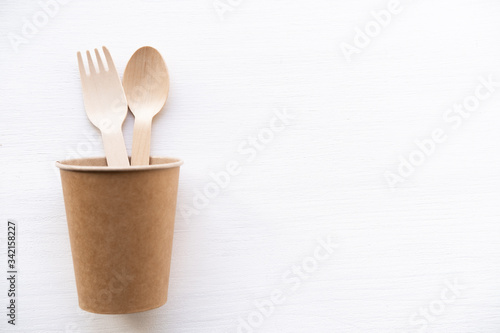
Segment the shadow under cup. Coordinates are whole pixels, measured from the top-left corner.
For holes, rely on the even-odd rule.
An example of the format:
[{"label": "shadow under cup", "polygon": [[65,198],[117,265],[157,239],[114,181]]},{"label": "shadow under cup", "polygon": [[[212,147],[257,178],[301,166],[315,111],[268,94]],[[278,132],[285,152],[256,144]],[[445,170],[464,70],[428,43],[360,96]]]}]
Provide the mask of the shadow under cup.
[{"label": "shadow under cup", "polygon": [[80,308],[90,312],[106,314],[118,314],[138,312],[156,308],[166,303],[167,296],[180,165],[184,162],[175,158],[151,158],[150,166],[108,167],[104,158],[88,158],[56,162],[60,171]]}]

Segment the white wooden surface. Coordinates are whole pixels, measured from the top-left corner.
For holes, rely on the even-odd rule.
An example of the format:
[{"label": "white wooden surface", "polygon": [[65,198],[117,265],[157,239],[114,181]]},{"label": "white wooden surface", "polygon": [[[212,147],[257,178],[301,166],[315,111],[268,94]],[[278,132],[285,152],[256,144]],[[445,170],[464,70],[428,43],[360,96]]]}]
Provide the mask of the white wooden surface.
[{"label": "white wooden surface", "polygon": [[[310,1],[220,0],[232,7],[220,17],[212,1],[71,1],[52,10],[53,17],[41,15],[43,1],[0,1],[0,168],[1,268],[6,260],[6,219],[15,219],[19,225],[19,308],[16,328],[6,324],[5,310],[0,310],[0,331],[49,332],[239,332],[275,332],[500,332],[500,87],[480,88],[482,78],[500,81],[500,2],[491,0],[402,1],[389,23],[348,61],[340,48],[353,43],[357,29],[374,28],[372,12],[392,6],[388,1]],[[151,44],[162,52],[171,73],[171,88],[168,103],[153,125],[152,154],[183,157],[175,234],[169,300],[165,306],[145,313],[111,316],[89,314],[79,309],[59,177],[54,161],[68,157],[103,156],[102,143],[84,112],[75,52],[107,45],[121,73],[129,58],[138,47]],[[386,180],[387,172],[397,173],[401,157],[418,159],[416,140],[428,140],[436,128],[446,139],[407,177],[393,187]],[[192,201],[212,180],[210,173],[220,173],[231,160],[239,163],[238,173],[199,210]],[[474,103],[476,88],[485,100],[462,122],[447,110],[465,102]],[[280,132],[268,130],[277,113],[294,115]],[[130,113],[123,130],[130,153],[133,121]],[[5,309],[7,281],[0,279],[0,309]],[[35,17],[41,27],[27,37],[21,34]],[[320,250],[320,240],[338,244],[332,253]],[[258,142],[260,150],[250,149],[249,138],[260,135],[266,143]],[[268,304],[273,300],[280,303],[259,313],[257,304]],[[15,51],[9,38],[25,38]],[[305,264],[308,273],[299,272],[292,266]]]}]

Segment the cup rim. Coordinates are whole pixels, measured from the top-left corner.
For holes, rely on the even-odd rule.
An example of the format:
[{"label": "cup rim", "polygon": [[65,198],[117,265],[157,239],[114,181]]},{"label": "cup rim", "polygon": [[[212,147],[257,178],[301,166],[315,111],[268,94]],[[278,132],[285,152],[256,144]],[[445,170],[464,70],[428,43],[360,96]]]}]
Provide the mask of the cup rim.
[{"label": "cup rim", "polygon": [[77,164],[86,161],[105,161],[105,157],[95,157],[72,159],[64,160],[60,161],[56,161],[55,166],[62,170],[74,171],[97,172],[117,172],[140,171],[174,168],[180,166],[184,163],[181,159],[173,157],[166,157],[152,156],[151,159],[160,161],[160,163],[156,164],[133,166],[120,167],[116,167],[89,165],[83,165]]}]

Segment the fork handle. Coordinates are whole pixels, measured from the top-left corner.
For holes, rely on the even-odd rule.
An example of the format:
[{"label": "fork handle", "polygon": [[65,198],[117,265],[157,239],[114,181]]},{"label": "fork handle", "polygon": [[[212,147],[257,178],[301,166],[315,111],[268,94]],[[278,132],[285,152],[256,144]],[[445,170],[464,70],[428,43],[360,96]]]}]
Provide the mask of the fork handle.
[{"label": "fork handle", "polygon": [[116,167],[129,166],[129,161],[122,131],[121,129],[110,132],[102,132],[102,136],[104,148],[105,153],[108,166]]},{"label": "fork handle", "polygon": [[150,153],[151,135],[151,131],[152,119],[136,117],[134,122],[133,139],[131,161],[131,165],[149,165]]}]

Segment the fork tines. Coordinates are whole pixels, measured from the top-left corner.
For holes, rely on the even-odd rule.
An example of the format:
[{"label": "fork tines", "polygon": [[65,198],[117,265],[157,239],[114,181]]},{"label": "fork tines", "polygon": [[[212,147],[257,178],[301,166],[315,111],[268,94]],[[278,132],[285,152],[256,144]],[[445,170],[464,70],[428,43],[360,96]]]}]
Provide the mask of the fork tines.
[{"label": "fork tines", "polygon": [[90,51],[86,51],[89,73],[85,70],[85,68],[81,52],[77,52],[78,63],[80,71],[80,76],[87,76],[90,74],[97,74],[109,71],[117,72],[110,54],[107,48],[104,45],[102,48],[106,61],[107,71],[101,57],[100,53],[98,49],[94,49],[97,62],[98,71],[97,72]]}]

